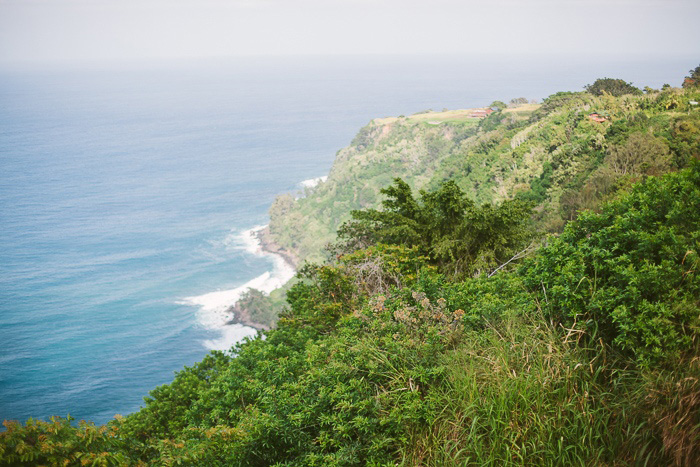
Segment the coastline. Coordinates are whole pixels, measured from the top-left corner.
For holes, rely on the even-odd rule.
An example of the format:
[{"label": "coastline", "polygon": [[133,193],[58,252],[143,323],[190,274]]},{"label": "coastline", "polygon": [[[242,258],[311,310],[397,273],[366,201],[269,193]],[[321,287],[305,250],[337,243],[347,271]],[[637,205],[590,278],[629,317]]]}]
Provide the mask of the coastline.
[{"label": "coastline", "polygon": [[236,302],[225,311],[231,315],[231,319],[227,323],[227,325],[241,324],[242,325],[253,328],[259,331],[267,331],[271,329],[271,327],[265,324],[259,323],[253,321],[247,309],[240,307],[237,302]]},{"label": "coastline", "polygon": [[[296,273],[301,260],[294,254],[286,250],[271,240],[269,232],[269,226],[265,225],[245,231],[244,235],[249,235],[251,240],[251,252],[255,254],[270,255],[278,258]],[[234,303],[227,307],[226,312],[230,317],[225,325],[231,325],[238,324],[253,328],[259,331],[266,331],[273,328],[266,324],[257,322],[252,319],[249,310],[240,305],[240,301],[238,298]],[[260,290],[267,294],[287,283],[287,280],[277,286],[270,289]],[[255,287],[251,287],[246,290],[255,289]]]},{"label": "coastline", "polygon": [[252,233],[259,242],[260,248],[263,252],[270,254],[281,256],[285,261],[293,267],[296,272],[302,260],[295,254],[285,249],[273,241],[270,236],[269,224],[256,231]]},{"label": "coastline", "polygon": [[[249,252],[258,255],[269,255],[279,259],[283,263],[282,268],[287,267],[292,271],[291,277],[272,287],[249,287],[245,290],[256,289],[268,295],[288,282],[296,273],[302,261],[298,255],[284,248],[271,239],[269,224],[252,228],[242,233],[243,238]],[[266,331],[272,329],[270,325],[257,322],[251,318],[251,311],[240,305],[240,296],[231,305],[226,308],[225,313],[230,317],[227,321],[226,325],[238,324],[253,328],[259,331]],[[323,183],[327,180],[327,176],[321,176],[302,181],[298,184],[304,191],[303,197],[307,194],[309,190],[313,190],[319,183]]]}]

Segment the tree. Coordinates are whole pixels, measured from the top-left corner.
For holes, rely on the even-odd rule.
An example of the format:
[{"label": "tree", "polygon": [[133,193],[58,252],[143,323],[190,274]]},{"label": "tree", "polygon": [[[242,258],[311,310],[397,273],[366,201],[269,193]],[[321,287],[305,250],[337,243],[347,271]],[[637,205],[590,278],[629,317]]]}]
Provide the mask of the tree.
[{"label": "tree", "polygon": [[602,79],[598,79],[592,84],[586,85],[584,88],[591,94],[599,96],[605,93],[618,97],[627,94],[637,95],[642,94],[641,90],[633,86],[632,83],[628,83],[621,79],[603,78]]},{"label": "tree", "polygon": [[670,168],[671,162],[671,157],[668,145],[663,141],[656,138],[646,133],[635,133],[630,135],[627,141],[624,145],[614,146],[609,149],[609,153],[605,160],[608,166],[618,175],[659,175],[665,172]]},{"label": "tree", "polygon": [[352,220],[342,225],[338,232],[340,242],[339,251],[351,252],[357,249],[379,244],[398,245],[417,248],[417,253],[425,257],[443,273],[456,277],[461,277],[486,272],[508,260],[526,245],[531,236],[528,224],[531,213],[531,204],[520,200],[506,201],[497,206],[486,204],[479,206],[469,199],[454,181],[448,181],[432,192],[421,191],[418,199],[414,197],[408,184],[397,177],[392,185],[380,191],[388,197],[383,203],[383,211],[371,209],[352,212]]},{"label": "tree", "polygon": [[658,177],[650,177],[602,208],[600,213],[589,211],[582,212],[577,221],[570,223],[559,237],[552,239],[522,271],[530,288],[546,293],[548,319],[561,320],[566,328],[578,327],[647,364],[651,364],[695,348],[700,321],[697,314],[700,289],[698,246],[700,216],[700,164],[694,164],[687,170]]},{"label": "tree", "polygon": [[690,75],[686,76],[682,84],[682,88],[692,88],[700,86],[700,65],[695,68],[689,71]]}]

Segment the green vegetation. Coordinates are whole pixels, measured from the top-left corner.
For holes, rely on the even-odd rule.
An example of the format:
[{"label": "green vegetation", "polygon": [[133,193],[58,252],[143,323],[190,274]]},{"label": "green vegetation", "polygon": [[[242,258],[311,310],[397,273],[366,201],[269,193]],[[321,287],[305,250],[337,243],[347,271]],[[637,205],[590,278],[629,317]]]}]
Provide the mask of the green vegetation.
[{"label": "green vegetation", "polygon": [[[0,434],[0,464],[296,466],[407,465],[700,465],[700,256],[700,115],[688,105],[698,91],[670,89],[643,95],[593,96],[589,93],[558,93],[524,115],[495,112],[475,128],[396,121],[389,127],[372,124],[362,131],[351,148],[341,151],[329,181],[303,199],[275,205],[285,215],[275,219],[278,238],[296,241],[297,252],[310,251],[315,245],[287,230],[313,206],[323,209],[340,232],[325,261],[305,264],[287,294],[287,306],[273,330],[235,346],[230,353],[212,352],[203,361],[179,372],[173,382],[153,390],[140,411],[100,427],[57,418],[50,422],[6,423],[7,431]],[[428,158],[427,173],[394,180],[372,169],[373,161],[386,171],[402,160],[412,154]],[[355,178],[371,173],[368,186],[385,181],[372,199]],[[304,220],[320,233],[320,215]],[[594,111],[608,119],[597,123],[586,116]],[[421,151],[434,146],[433,159]]]},{"label": "green vegetation", "polygon": [[[424,113],[405,118],[378,119],[361,129],[349,147],[339,151],[327,181],[321,184],[305,197],[297,200],[287,194],[277,198],[270,210],[270,232],[272,240],[300,258],[312,261],[325,260],[324,247],[335,239],[335,232],[340,225],[349,219],[351,210],[379,206],[381,200],[379,190],[392,182],[395,177],[401,177],[413,186],[421,187],[426,185],[441,165],[443,160],[466,140],[478,132],[479,120],[465,117],[463,112]],[[441,122],[437,126],[429,122]]]},{"label": "green vegetation", "polygon": [[543,283],[548,284],[548,318],[563,322],[567,328],[598,336],[645,364],[654,364],[665,358],[676,358],[691,348],[699,326],[700,283],[694,273],[700,263],[698,255],[700,244],[700,172],[696,163],[693,170],[659,179],[651,178],[601,209],[600,213],[584,212],[575,223],[569,224],[561,236],[552,239],[526,267],[526,277],[536,278],[527,282],[532,289]]},{"label": "green vegetation", "polygon": [[268,330],[276,325],[279,318],[279,311],[283,309],[286,305],[286,294],[291,287],[296,283],[296,279],[292,279],[283,286],[274,290],[268,294],[256,289],[249,289],[242,293],[236,304],[232,308],[234,321],[245,325],[252,326],[260,330]]},{"label": "green vegetation", "polygon": [[[178,373],[173,383],[154,389],[142,410],[100,429],[85,424],[72,429],[65,420],[21,426],[10,423],[0,442],[0,456],[7,465],[32,465],[62,458],[77,465],[81,459],[101,459],[105,464],[190,465],[413,465],[629,464],[634,463],[694,465],[700,460],[700,371],[698,341],[700,281],[696,273],[700,243],[700,163],[661,178],[650,177],[597,212],[585,213],[523,263],[501,269],[498,274],[452,279],[419,250],[462,249],[456,242],[446,247],[440,235],[423,245],[406,245],[402,238],[385,235],[363,241],[368,245],[327,264],[306,266],[288,294],[289,308],[268,335],[235,346],[234,357],[216,351],[194,366]],[[422,201],[455,188],[449,183],[436,192],[422,194]],[[520,232],[519,222],[498,228]],[[396,200],[398,183],[386,191]]]},{"label": "green vegetation", "polygon": [[700,66],[699,66],[689,72],[689,76],[685,77],[682,87],[687,88],[697,87],[700,86]]},{"label": "green vegetation", "polygon": [[[334,240],[336,230],[349,219],[352,210],[377,209],[381,204],[380,190],[399,176],[414,190],[434,190],[446,180],[451,180],[477,205],[518,199],[534,203],[536,228],[541,231],[557,232],[582,209],[597,209],[600,204],[643,177],[686,167],[691,159],[700,157],[700,108],[689,103],[700,101],[700,88],[667,88],[662,91],[616,97],[607,92],[599,96],[586,92],[563,92],[552,95],[539,105],[527,104],[500,110],[468,126],[446,122],[436,126],[405,118],[375,120],[361,130],[350,146],[340,151],[327,180],[304,198],[295,201],[291,196],[280,196],[269,212],[271,237],[279,245],[303,259],[322,261],[327,258],[324,247]],[[588,118],[591,112],[603,116],[605,120],[601,123]],[[428,120],[438,112],[418,115]]]},{"label": "green vegetation", "polygon": [[632,83],[628,83],[621,79],[603,78],[602,79],[598,79],[592,84],[586,86],[585,90],[592,94],[598,96],[605,94],[609,94],[617,97],[628,94],[642,94],[641,90],[633,86]]},{"label": "green vegetation", "polygon": [[243,293],[236,303],[234,311],[235,317],[241,316],[243,313],[247,314],[250,323],[254,323],[260,327],[268,329],[276,323],[278,317],[275,311],[275,305],[272,298],[268,294],[256,289],[249,289]]},{"label": "green vegetation", "polygon": [[335,250],[350,252],[375,244],[393,244],[413,248],[424,257],[442,273],[454,278],[476,275],[496,267],[518,253],[525,245],[529,236],[527,226],[531,212],[528,205],[518,200],[504,202],[496,207],[488,204],[478,207],[468,198],[454,182],[449,181],[433,192],[422,191],[420,199],[414,198],[408,185],[402,179],[396,179],[393,185],[380,191],[389,198],[383,201],[383,210],[352,211],[352,220],[340,227],[338,234],[341,242]]}]

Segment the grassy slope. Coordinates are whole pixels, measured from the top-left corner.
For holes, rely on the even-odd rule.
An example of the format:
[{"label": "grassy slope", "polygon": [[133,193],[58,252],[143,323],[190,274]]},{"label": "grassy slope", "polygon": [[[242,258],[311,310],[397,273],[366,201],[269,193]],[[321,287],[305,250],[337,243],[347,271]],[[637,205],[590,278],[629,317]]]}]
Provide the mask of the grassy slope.
[{"label": "grassy slope", "polygon": [[[340,224],[348,219],[351,210],[378,206],[380,202],[379,189],[391,183],[395,177],[402,177],[416,187],[424,187],[439,169],[442,162],[476,132],[477,123],[474,119],[460,120],[452,113],[421,114],[406,118],[384,119],[375,120],[360,130],[350,146],[339,151],[326,182],[321,184],[304,198],[297,200],[288,195],[280,196],[270,209],[270,232],[273,241],[296,254],[300,258],[317,261],[323,258],[322,250],[326,243],[332,241]],[[429,124],[424,118],[430,121],[442,121],[440,125]]]},{"label": "grassy slope", "polygon": [[[477,203],[490,203],[517,197],[529,199],[537,205],[537,220],[541,230],[560,231],[566,220],[573,218],[577,209],[593,208],[626,183],[644,174],[642,168],[623,177],[605,172],[606,158],[612,149],[625,143],[632,132],[647,133],[669,149],[672,159],[662,172],[683,167],[698,150],[697,135],[700,128],[700,112],[689,108],[687,101],[700,98],[699,92],[670,89],[662,93],[616,98],[609,96],[596,97],[586,93],[568,93],[550,98],[541,106],[531,104],[507,109],[482,120],[464,118],[469,112],[463,110],[417,114],[409,117],[377,119],[362,128],[350,146],[339,151],[327,181],[303,199],[294,201],[290,196],[280,196],[271,209],[270,231],[274,241],[304,259],[315,261],[323,259],[323,246],[333,239],[337,227],[348,218],[351,210],[379,206],[378,190],[391,182],[394,177],[401,177],[415,189],[434,188],[444,180],[455,180]],[[610,116],[605,123],[595,123],[586,117],[593,111]]]}]

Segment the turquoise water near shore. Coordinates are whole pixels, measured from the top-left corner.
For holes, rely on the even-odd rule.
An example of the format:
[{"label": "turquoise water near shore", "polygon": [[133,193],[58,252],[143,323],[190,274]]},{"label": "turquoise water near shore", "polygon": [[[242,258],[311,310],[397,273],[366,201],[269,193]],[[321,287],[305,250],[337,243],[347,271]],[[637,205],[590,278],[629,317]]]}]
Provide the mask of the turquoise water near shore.
[{"label": "turquoise water near shore", "polygon": [[69,414],[103,423],[115,414],[135,411],[149,390],[172,379],[174,371],[198,361],[212,348],[224,348],[255,331],[249,328],[225,326],[220,317],[221,308],[244,283],[272,282],[290,273],[277,258],[254,251],[245,231],[267,222],[267,210],[277,193],[300,190],[302,181],[327,174],[336,151],[349,143],[358,129],[374,117],[414,113],[426,109],[475,107],[514,97],[541,98],[559,90],[578,90],[598,77],[612,76],[659,88],[665,82],[677,85],[695,63],[683,58],[601,61],[510,58],[406,57],[343,58],[311,57],[291,59],[250,59],[33,70],[0,70],[0,419],[25,419]]}]

